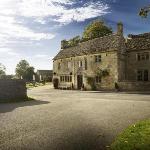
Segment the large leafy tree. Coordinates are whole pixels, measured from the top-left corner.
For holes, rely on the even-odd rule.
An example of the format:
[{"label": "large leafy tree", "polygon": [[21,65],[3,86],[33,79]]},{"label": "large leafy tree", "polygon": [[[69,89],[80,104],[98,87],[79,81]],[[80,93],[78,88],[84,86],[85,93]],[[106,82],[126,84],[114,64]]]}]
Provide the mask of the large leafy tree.
[{"label": "large leafy tree", "polygon": [[103,37],[104,36],[112,33],[112,29],[109,27],[105,25],[104,21],[99,20],[95,20],[97,21],[94,21],[88,25],[85,29],[83,33],[83,39],[87,40],[99,37]]},{"label": "large leafy tree", "polygon": [[25,72],[24,77],[23,75],[24,79],[25,79],[29,81],[32,81],[33,79],[33,75],[35,75],[34,68],[35,67],[28,67],[26,71]]},{"label": "large leafy tree", "polygon": [[26,73],[26,70],[30,67],[29,63],[25,60],[21,60],[17,65],[16,68],[15,73],[16,71],[16,76],[19,78],[24,77]]},{"label": "large leafy tree", "polygon": [[139,13],[140,16],[146,18],[147,17],[149,12],[150,12],[150,5],[148,6],[147,6],[143,8],[142,7]]},{"label": "large leafy tree", "polygon": [[6,70],[6,69],[4,65],[0,63],[0,79],[7,74],[5,72]]},{"label": "large leafy tree", "polygon": [[26,60],[22,60],[17,64],[16,69],[16,74],[18,78],[22,78],[21,77],[26,80],[28,81],[32,81],[33,79],[33,75],[35,75],[34,70],[34,68],[30,66],[28,62]]}]

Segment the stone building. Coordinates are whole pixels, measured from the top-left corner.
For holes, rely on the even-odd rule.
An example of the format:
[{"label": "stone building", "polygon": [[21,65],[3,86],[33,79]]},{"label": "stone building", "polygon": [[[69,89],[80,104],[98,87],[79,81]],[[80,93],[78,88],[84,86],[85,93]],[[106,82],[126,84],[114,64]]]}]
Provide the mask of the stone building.
[{"label": "stone building", "polygon": [[84,87],[86,89],[108,90],[112,90],[119,87],[123,89],[126,87],[131,89],[138,86],[142,86],[147,84],[149,87],[150,73],[150,56],[149,58],[150,50],[150,33],[148,33],[137,35],[130,35],[126,38],[124,37],[123,32],[123,24],[118,22],[117,28],[117,32],[100,38],[96,38],[85,42],[80,43],[76,46],[68,48],[62,49],[59,52],[53,59],[53,78],[58,80],[58,88],[69,88],[80,89]]},{"label": "stone building", "polygon": [[36,73],[38,77],[39,81],[47,81],[51,82],[53,77],[53,70],[37,70],[37,73]]}]

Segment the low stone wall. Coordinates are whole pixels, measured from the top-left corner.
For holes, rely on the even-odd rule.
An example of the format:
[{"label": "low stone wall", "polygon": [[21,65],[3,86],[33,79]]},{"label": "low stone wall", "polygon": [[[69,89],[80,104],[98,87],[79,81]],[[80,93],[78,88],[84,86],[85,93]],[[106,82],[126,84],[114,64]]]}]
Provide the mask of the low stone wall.
[{"label": "low stone wall", "polygon": [[119,82],[118,85],[120,90],[123,91],[150,91],[150,82],[130,82],[127,81],[123,82]]},{"label": "low stone wall", "polygon": [[27,98],[27,92],[26,85],[25,81],[21,80],[0,80],[0,101],[11,101],[20,100],[20,101]]}]

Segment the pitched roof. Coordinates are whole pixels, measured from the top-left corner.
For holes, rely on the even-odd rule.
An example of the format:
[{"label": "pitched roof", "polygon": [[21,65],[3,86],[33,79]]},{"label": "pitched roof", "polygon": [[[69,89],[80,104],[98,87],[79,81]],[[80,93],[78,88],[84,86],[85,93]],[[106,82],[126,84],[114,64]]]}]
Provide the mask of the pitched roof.
[{"label": "pitched roof", "polygon": [[66,58],[72,57],[85,55],[90,54],[95,54],[102,51],[110,50],[114,49],[112,50],[117,50],[119,48],[120,40],[119,40],[120,38],[121,37],[116,34],[110,34],[112,35],[108,35],[100,38],[96,38],[82,43],[79,43],[77,46],[64,49],[60,51],[59,52],[54,58],[54,60]]},{"label": "pitched roof", "polygon": [[37,74],[40,75],[48,75],[53,74],[53,70],[37,70]]},{"label": "pitched roof", "polygon": [[128,39],[126,43],[126,47],[127,51],[138,50],[143,50],[150,49],[150,33],[143,33],[145,34],[134,35],[130,35],[128,36],[132,39]]}]

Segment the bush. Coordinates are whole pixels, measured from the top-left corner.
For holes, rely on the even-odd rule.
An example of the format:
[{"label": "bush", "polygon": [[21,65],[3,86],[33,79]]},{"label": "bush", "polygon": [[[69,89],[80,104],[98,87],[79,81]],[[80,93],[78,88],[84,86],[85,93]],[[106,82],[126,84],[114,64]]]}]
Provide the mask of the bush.
[{"label": "bush", "polygon": [[59,80],[56,78],[54,78],[53,81],[53,85],[55,89],[58,89]]}]

